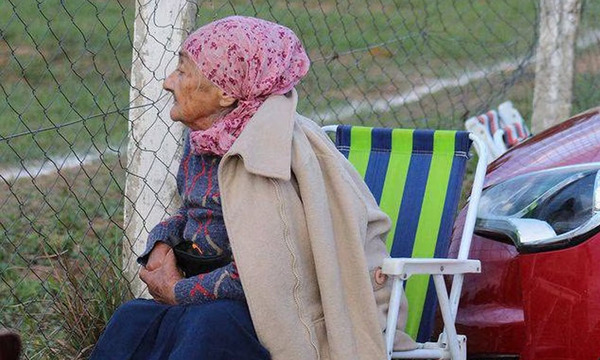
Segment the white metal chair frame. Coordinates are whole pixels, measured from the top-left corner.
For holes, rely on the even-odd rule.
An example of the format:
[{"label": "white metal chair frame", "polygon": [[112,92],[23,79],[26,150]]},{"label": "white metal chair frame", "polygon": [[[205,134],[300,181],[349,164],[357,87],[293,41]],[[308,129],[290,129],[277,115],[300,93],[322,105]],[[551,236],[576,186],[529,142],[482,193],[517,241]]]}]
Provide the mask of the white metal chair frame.
[{"label": "white metal chair frame", "polygon": [[[472,141],[478,156],[478,160],[458,254],[456,259],[447,259],[431,258],[427,259],[409,258],[391,258],[385,259],[382,267],[383,273],[390,277],[393,283],[386,329],[396,329],[404,282],[413,274],[430,274],[433,279],[444,324],[444,329],[437,342],[419,343],[417,349],[406,351],[394,351],[393,346],[395,331],[387,331],[385,339],[388,359],[443,359],[466,360],[466,337],[456,333],[455,321],[465,273],[479,273],[481,269],[480,261],[468,259],[478,206],[482,191],[487,165],[487,153],[485,144],[476,136],[470,132],[469,137]],[[443,275],[453,275],[452,285],[449,296],[444,280]],[[332,125],[321,128],[327,132],[335,132],[338,125]]]}]

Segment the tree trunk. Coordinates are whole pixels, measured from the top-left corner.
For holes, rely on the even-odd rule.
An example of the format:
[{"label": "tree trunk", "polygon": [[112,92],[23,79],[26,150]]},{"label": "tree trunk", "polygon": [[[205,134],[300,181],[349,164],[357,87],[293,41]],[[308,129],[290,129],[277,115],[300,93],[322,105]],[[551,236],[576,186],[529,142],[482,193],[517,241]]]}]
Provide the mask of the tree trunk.
[{"label": "tree trunk", "polygon": [[536,72],[533,104],[532,127],[533,132],[537,133],[558,123],[568,118],[571,111],[571,105],[574,69],[575,40],[581,11],[581,0],[540,0],[540,20],[539,37],[536,58]]}]

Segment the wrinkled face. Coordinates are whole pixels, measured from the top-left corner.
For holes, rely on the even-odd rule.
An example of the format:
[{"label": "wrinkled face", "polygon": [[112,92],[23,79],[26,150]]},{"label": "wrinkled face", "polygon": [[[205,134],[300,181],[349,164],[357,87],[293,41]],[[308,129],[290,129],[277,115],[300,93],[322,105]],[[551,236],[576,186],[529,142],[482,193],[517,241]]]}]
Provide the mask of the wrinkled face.
[{"label": "wrinkled face", "polygon": [[209,128],[224,110],[229,103],[225,102],[226,98],[221,90],[210,82],[205,76],[203,76],[193,61],[183,52],[181,52],[176,70],[169,75],[165,80],[162,87],[173,94],[174,103],[170,111],[170,116],[173,121],[177,121],[182,123],[193,130],[205,130]]}]

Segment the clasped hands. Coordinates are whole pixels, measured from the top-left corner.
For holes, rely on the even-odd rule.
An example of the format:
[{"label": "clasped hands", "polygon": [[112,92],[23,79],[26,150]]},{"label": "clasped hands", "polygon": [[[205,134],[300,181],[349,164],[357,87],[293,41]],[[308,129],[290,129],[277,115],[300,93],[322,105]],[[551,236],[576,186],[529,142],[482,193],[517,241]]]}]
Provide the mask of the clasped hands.
[{"label": "clasped hands", "polygon": [[177,282],[184,277],[176,264],[175,256],[172,248],[161,242],[157,242],[150,254],[146,266],[141,268],[139,274],[140,279],[147,285],[149,292],[156,301],[172,305],[177,304],[174,289]]}]

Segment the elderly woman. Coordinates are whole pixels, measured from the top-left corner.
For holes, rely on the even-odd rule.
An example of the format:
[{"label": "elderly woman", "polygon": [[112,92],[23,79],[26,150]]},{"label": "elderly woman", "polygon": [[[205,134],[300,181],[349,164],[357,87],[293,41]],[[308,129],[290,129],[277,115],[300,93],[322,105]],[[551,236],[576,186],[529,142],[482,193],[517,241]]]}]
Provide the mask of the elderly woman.
[{"label": "elderly woman", "polygon": [[[386,255],[383,239],[389,228],[389,219],[378,208],[370,192],[357,173],[315,123],[295,113],[298,95],[293,88],[308,71],[309,59],[296,35],[285,27],[259,19],[235,16],[204,25],[187,38],[180,53],[178,68],[164,81],[164,88],[173,94],[174,104],[169,115],[189,128],[177,181],[183,205],[175,215],[155,227],[150,233],[146,251],[138,258],[143,267],[139,273],[155,300],[134,300],[122,306],[112,317],[91,358],[139,359],[384,359],[385,355],[383,336],[389,288],[378,267]],[[397,348],[409,348],[415,345],[406,335],[397,330]]]}]

